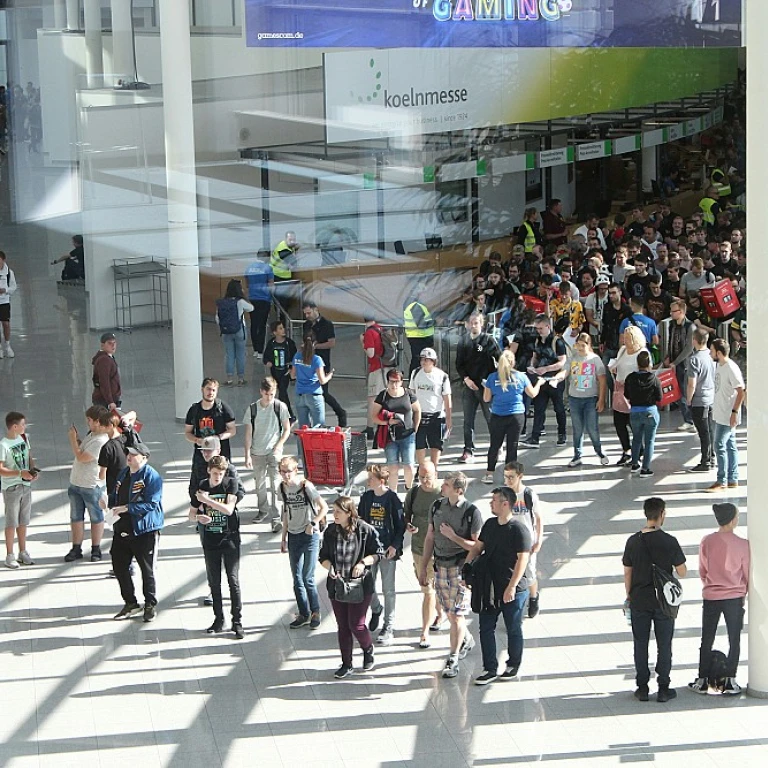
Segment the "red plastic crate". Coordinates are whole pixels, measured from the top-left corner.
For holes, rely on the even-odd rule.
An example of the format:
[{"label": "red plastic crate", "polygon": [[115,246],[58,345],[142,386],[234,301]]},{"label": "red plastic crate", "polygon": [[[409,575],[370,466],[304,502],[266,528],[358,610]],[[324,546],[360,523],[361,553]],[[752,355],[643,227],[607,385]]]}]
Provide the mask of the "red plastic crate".
[{"label": "red plastic crate", "polygon": [[681,400],[681,393],[675,370],[674,368],[665,368],[657,371],[657,377],[661,385],[662,393],[662,398],[658,405],[660,408]]},{"label": "red plastic crate", "polygon": [[346,463],[348,435],[335,428],[330,430],[318,430],[300,429],[296,433],[301,442],[304,454],[305,476],[313,484],[339,486],[347,484],[348,476]]},{"label": "red plastic crate", "polygon": [[708,314],[713,318],[725,318],[734,314],[740,307],[740,303],[737,295],[734,290],[730,280],[723,280],[710,287],[705,287],[700,290],[700,295]]}]

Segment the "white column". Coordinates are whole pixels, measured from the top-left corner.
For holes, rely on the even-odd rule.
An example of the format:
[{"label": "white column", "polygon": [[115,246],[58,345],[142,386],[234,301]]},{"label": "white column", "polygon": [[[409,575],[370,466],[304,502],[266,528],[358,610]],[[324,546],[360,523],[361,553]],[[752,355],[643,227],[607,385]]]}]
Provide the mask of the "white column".
[{"label": "white column", "polygon": [[80,4],[79,0],[66,0],[66,28],[70,30],[75,30],[80,29]]},{"label": "white column", "polygon": [[130,82],[134,82],[134,68],[132,33],[131,0],[111,0],[111,9],[113,44],[113,64],[112,69],[114,74]]},{"label": "white column", "polygon": [[66,29],[67,24],[66,0],[53,0],[54,20],[54,28],[58,30]]},{"label": "white column", "polygon": [[86,53],[86,71],[88,83],[88,87],[97,87],[102,85],[103,65],[103,51],[101,9],[100,0],[84,0],[85,43]]},{"label": "white column", "polygon": [[652,183],[653,180],[658,180],[657,169],[657,146],[647,147],[642,149],[642,192],[651,193],[653,188]]},{"label": "white column", "polygon": [[[768,406],[764,388],[768,388],[768,355],[758,354],[760,350],[753,340],[752,354],[748,356],[748,426],[748,535],[750,540],[752,569],[748,602],[749,618],[749,659],[748,694],[768,699],[768,518],[763,509],[768,487],[768,475],[765,471],[768,451],[764,437]],[[763,32],[768,24],[768,4],[763,0],[748,0],[746,5],[747,71],[752,74],[747,87],[747,155],[750,171],[747,176],[747,228],[757,233],[764,225],[765,209],[768,204],[768,180],[762,170],[768,167],[768,146],[762,131],[768,120],[768,104],[761,75],[768,70],[768,49],[765,45]],[[768,321],[768,304],[765,300],[763,287],[768,279],[768,260],[761,258],[759,252],[750,257],[748,291],[749,321],[753,328],[762,329]]]},{"label": "white column", "polygon": [[191,69],[189,2],[160,2],[161,65],[163,86],[168,213],[169,254],[171,274],[175,403],[176,417],[183,418],[190,404],[198,398],[203,372],[197,226],[196,176]]}]

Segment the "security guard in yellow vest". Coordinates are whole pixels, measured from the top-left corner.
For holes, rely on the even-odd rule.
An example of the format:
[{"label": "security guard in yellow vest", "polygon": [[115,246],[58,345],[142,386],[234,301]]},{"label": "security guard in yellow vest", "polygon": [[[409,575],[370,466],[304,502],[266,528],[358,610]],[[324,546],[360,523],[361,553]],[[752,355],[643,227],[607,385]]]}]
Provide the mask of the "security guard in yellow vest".
[{"label": "security guard in yellow vest", "polygon": [[731,192],[731,187],[728,175],[721,168],[717,167],[712,170],[710,177],[710,184],[718,190],[720,198],[724,198],[730,196]]},{"label": "security guard in yellow vest", "polygon": [[710,229],[714,229],[717,219],[717,215],[721,212],[721,207],[719,203],[719,194],[716,187],[711,186],[706,189],[705,196],[699,201],[698,205],[703,214],[703,223]]},{"label": "security guard in yellow vest", "polygon": [[526,254],[532,254],[534,246],[541,243],[541,237],[538,227],[538,210],[532,207],[526,209],[524,213],[524,219],[519,228],[515,231],[517,243],[524,246]]},{"label": "security guard in yellow vest", "polygon": [[411,351],[411,360],[409,372],[409,377],[412,372],[420,367],[420,354],[423,349],[434,347],[434,331],[435,321],[426,305],[418,301],[412,301],[405,305],[403,314],[405,335],[408,340]]},{"label": "security guard in yellow vest", "polygon": [[300,246],[298,245],[295,233],[290,231],[286,233],[285,239],[278,244],[273,251],[270,260],[270,265],[273,271],[276,281],[283,280],[288,280],[292,279],[291,263]]}]

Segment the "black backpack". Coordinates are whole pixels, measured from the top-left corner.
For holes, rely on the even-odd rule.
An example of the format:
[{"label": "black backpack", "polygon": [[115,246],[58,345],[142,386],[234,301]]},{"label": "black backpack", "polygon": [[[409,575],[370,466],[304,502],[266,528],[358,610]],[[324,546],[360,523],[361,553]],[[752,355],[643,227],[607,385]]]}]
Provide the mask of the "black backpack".
[{"label": "black backpack", "polygon": [[234,334],[239,332],[244,329],[238,308],[238,300],[234,298],[221,298],[216,300],[218,323],[219,321],[220,334]]},{"label": "black backpack", "polygon": [[710,661],[707,676],[707,681],[710,688],[722,693],[724,688],[727,676],[727,657],[722,651],[712,650],[710,653]]},{"label": "black backpack", "polygon": [[391,367],[395,365],[397,360],[399,346],[396,332],[392,329],[384,329],[377,324],[370,326],[379,334],[383,348],[383,353],[379,358],[383,367]]}]

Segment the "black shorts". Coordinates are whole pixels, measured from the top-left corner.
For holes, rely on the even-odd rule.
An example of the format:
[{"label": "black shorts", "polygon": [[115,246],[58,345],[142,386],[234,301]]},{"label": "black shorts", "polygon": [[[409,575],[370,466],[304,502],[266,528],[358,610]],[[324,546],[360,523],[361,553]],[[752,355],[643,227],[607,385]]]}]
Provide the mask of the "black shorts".
[{"label": "black shorts", "polygon": [[445,427],[445,419],[433,415],[431,418],[423,419],[416,434],[416,450],[432,449],[443,450]]},{"label": "black shorts", "polygon": [[6,322],[10,321],[11,315],[11,307],[10,303],[0,304],[0,322]]}]

